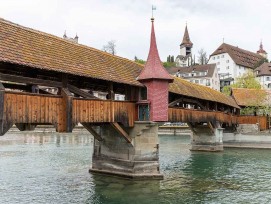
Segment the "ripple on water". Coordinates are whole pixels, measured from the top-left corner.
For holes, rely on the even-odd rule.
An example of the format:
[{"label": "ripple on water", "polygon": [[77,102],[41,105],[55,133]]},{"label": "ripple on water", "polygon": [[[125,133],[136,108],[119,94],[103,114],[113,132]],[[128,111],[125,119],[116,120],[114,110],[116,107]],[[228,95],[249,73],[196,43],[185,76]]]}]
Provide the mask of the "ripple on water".
[{"label": "ripple on water", "polygon": [[189,152],[190,137],[176,136],[159,136],[160,150],[160,168],[165,180],[159,181],[136,181],[98,175],[89,174],[88,170],[91,163],[91,156],[93,148],[93,138],[87,134],[41,134],[33,133],[21,134],[10,133],[0,139],[0,203],[83,203],[112,204],[137,203],[141,204],[148,203],[219,203],[271,203],[271,169],[270,150],[228,149],[221,153],[199,153]]}]

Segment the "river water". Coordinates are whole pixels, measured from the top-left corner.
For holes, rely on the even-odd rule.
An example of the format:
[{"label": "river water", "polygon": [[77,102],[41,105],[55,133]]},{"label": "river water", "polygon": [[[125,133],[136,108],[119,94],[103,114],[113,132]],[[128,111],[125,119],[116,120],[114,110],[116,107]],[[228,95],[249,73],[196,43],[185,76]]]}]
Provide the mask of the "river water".
[{"label": "river water", "polygon": [[135,181],[112,177],[89,174],[88,170],[91,164],[91,157],[93,149],[93,139],[89,134],[82,132],[71,134],[45,133],[21,133],[11,132],[0,138],[0,203],[6,203],[11,204],[16,203],[25,204],[36,203],[65,204],[69,203],[126,204],[164,203],[163,204],[178,203],[271,203],[271,150],[233,149],[227,149],[221,153],[189,152],[189,146],[190,141],[189,136],[159,136],[160,150],[160,167],[165,179],[161,181]]}]

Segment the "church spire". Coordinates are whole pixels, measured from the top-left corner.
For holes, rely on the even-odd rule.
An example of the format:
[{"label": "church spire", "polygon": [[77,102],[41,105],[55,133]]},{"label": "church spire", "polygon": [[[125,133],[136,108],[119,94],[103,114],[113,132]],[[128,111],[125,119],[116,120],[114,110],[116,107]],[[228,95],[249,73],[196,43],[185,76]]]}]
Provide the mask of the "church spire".
[{"label": "church spire", "polygon": [[267,58],[267,53],[263,48],[262,39],[260,43],[259,50],[258,49],[257,54],[259,54],[266,58]]},{"label": "church spire", "polygon": [[182,42],[180,45],[181,46],[183,46],[188,47],[186,46],[192,47],[193,45],[193,44],[190,39],[187,27],[187,22],[186,25],[185,30]]},{"label": "church spire", "polygon": [[157,47],[155,34],[154,27],[154,19],[152,16],[151,20],[152,24],[151,33],[151,39],[149,53],[147,61],[143,69],[137,79],[139,81],[141,81],[151,79],[156,79],[167,80],[171,82],[173,81],[173,79],[165,69],[162,65],[162,63],[160,59]]}]

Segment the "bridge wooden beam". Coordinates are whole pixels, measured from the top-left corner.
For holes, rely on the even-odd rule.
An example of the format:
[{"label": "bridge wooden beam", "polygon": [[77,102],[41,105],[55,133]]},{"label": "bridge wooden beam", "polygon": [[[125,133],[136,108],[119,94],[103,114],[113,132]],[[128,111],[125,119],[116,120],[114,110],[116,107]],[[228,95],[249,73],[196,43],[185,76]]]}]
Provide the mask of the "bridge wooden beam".
[{"label": "bridge wooden beam", "polygon": [[207,109],[203,106],[203,104],[198,101],[199,100],[184,98],[180,98],[176,100],[170,103],[169,102],[169,107],[174,107],[176,104],[181,102],[197,104],[202,110],[203,110]]},{"label": "bridge wooden beam", "polygon": [[101,135],[94,130],[91,124],[92,123],[81,123],[94,137],[96,139],[99,141],[103,141],[104,140]]},{"label": "bridge wooden beam", "polygon": [[13,75],[0,73],[0,80],[2,81],[6,81],[19,83],[30,84],[46,86],[57,87],[62,87],[62,82],[59,82],[50,80],[46,80],[34,78],[21,76],[17,76]]},{"label": "bridge wooden beam", "polygon": [[81,89],[78,88],[72,85],[68,84],[68,88],[71,92],[80,96],[84,98],[91,99],[98,99],[98,98],[91,94],[81,90]]},{"label": "bridge wooden beam", "polygon": [[109,83],[108,90],[108,95],[107,99],[109,99],[114,100],[115,96],[114,91],[113,82],[109,82],[108,85]]},{"label": "bridge wooden beam", "polygon": [[126,132],[117,122],[110,123],[111,126],[119,133],[120,133],[121,137],[122,135],[123,137],[129,144],[130,142],[131,144],[132,140]]}]

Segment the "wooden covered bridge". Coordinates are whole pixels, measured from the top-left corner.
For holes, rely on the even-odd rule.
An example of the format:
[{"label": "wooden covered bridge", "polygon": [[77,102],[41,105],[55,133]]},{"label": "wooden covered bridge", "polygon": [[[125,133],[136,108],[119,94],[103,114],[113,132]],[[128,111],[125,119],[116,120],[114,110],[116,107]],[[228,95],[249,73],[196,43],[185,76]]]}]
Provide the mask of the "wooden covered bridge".
[{"label": "wooden covered bridge", "polygon": [[[121,123],[125,126],[133,126],[135,121],[139,119],[138,103],[146,99],[144,95],[144,85],[136,80],[142,70],[143,66],[132,61],[119,57],[45,33],[28,28],[0,19],[0,67],[1,93],[0,115],[1,119],[1,136],[14,124],[23,129],[24,124],[54,124],[58,132],[71,132],[76,123]],[[209,88],[194,84],[179,78],[174,78],[174,82],[169,85],[169,98],[168,121],[175,122],[199,122],[218,121],[231,124],[237,122],[236,117],[239,108],[233,99]],[[102,100],[93,96],[93,91],[108,92],[107,100]],[[114,101],[114,93],[125,95],[125,101]],[[54,94],[41,87],[57,88],[57,94]],[[144,121],[149,118],[140,118]]]},{"label": "wooden covered bridge", "polygon": [[[192,129],[195,124],[207,123],[213,132],[222,125],[230,126],[238,123],[239,107],[233,99],[207,87],[191,83],[179,78],[169,76],[161,64],[156,44],[153,22],[152,27],[150,53],[145,67],[133,61],[106,53],[102,51],[45,33],[18,25],[0,18],[0,135],[4,135],[14,123],[21,130],[32,128],[39,124],[53,124],[58,132],[71,132],[75,125],[80,123],[95,136],[96,142],[104,140],[103,136],[97,133],[93,127],[97,125],[108,125],[117,132],[129,143],[135,146],[137,139],[131,135],[140,135],[148,127],[152,131],[153,122],[188,122]],[[135,161],[143,151],[150,156],[149,160],[154,162],[150,171],[152,175],[160,175],[157,153],[153,154],[153,145],[158,143],[157,136],[153,135],[154,140],[148,140],[149,149],[146,145],[139,155],[136,147],[127,146],[125,151],[130,150],[128,159],[131,163],[131,154],[135,165],[129,169],[129,175],[135,175],[137,171],[135,166],[142,170],[142,164]],[[100,159],[109,152],[107,144],[105,153],[101,153],[104,144],[100,142],[94,154],[93,170],[107,171],[116,171],[121,174],[128,171],[127,169],[123,171],[108,169]],[[113,149],[114,144],[110,150],[115,155],[113,160],[107,161],[115,164],[116,159],[123,159],[124,153],[120,153],[122,148]],[[107,100],[98,99],[92,94],[96,91],[107,92]],[[121,94],[125,96],[125,101],[114,100],[114,94]],[[136,121],[147,121],[144,127],[139,123],[135,128]],[[48,89],[56,89],[55,93],[48,91]],[[121,163],[119,168],[124,168],[125,164]],[[145,176],[150,175],[144,171]],[[136,129],[137,133],[132,133]]]}]

